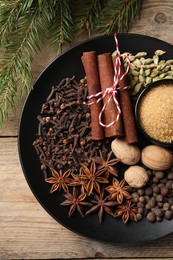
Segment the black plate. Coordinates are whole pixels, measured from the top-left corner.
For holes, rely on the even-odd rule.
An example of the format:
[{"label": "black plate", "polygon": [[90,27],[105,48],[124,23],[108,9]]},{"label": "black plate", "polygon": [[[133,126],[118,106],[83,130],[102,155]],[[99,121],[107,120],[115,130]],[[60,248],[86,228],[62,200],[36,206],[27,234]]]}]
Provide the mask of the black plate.
[{"label": "black plate", "polygon": [[[65,77],[69,77],[74,75],[79,79],[84,76],[84,72],[81,60],[82,51],[88,51],[95,50],[99,54],[105,52],[113,52],[115,49],[115,44],[113,36],[108,36],[106,37],[97,37],[84,42],[72,48],[64,53],[52,62],[43,72],[39,77],[27,98],[22,112],[19,130],[19,140],[18,138],[20,160],[27,181],[32,191],[39,202],[47,211],[50,215],[67,228],[82,235],[98,240],[110,242],[133,244],[146,242],[163,237],[173,232],[173,221],[164,220],[160,223],[150,223],[145,219],[136,223],[131,222],[125,225],[123,224],[121,220],[106,216],[105,221],[100,226],[97,215],[92,215],[82,218],[79,214],[75,214],[68,218],[66,207],[58,206],[61,200],[59,195],[50,194],[50,187],[44,180],[43,174],[40,169],[40,163],[38,157],[32,144],[36,137],[38,123],[37,116],[40,112],[42,103],[45,101],[50,91],[52,85],[56,85]],[[173,46],[157,39],[141,35],[129,34],[119,34],[118,39],[121,52],[130,52],[134,54],[140,51],[146,51],[150,57],[154,54],[155,50],[161,49],[167,52],[163,57],[164,59],[168,59],[172,58],[173,52]]]}]

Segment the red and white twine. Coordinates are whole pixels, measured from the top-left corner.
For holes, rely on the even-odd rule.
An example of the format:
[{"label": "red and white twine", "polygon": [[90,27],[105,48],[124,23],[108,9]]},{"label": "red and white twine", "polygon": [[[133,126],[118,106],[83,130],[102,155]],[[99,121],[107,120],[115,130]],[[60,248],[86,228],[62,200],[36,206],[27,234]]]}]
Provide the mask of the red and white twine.
[{"label": "red and white twine", "polygon": [[[114,38],[116,46],[116,53],[117,53],[114,66],[114,74],[113,85],[109,87],[108,87],[104,90],[97,93],[89,96],[87,97],[88,99],[89,100],[93,98],[98,98],[96,101],[86,102],[87,105],[90,105],[95,104],[99,102],[103,99],[104,99],[106,95],[111,94],[108,99],[104,104],[99,115],[99,123],[102,127],[106,127],[106,128],[111,126],[118,121],[121,113],[121,109],[119,103],[117,99],[117,90],[121,88],[118,87],[118,84],[127,74],[130,68],[130,62],[129,57],[125,54],[121,54],[119,50],[119,46],[117,36],[115,32],[114,37]],[[108,124],[104,124],[102,121],[102,115],[106,107],[109,103],[112,98],[113,98],[114,101],[117,108],[117,115],[115,119],[116,120],[114,120]],[[120,78],[121,72],[121,57],[125,57],[125,58],[127,62],[127,67],[124,73]],[[124,90],[129,88],[129,86],[125,86],[120,90]]]}]

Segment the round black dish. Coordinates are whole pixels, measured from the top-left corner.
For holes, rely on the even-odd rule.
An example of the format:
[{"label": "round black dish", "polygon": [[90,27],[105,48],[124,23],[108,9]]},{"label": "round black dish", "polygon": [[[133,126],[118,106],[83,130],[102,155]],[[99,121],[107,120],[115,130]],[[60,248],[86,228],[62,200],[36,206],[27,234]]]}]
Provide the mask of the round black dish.
[{"label": "round black dish", "polygon": [[[39,202],[45,209],[48,213],[64,226],[73,231],[87,237],[98,240],[116,243],[134,244],[148,242],[152,240],[160,238],[173,232],[173,220],[169,221],[164,220],[160,223],[150,223],[145,219],[137,223],[131,222],[125,225],[121,219],[115,219],[106,215],[103,224],[99,223],[97,215],[92,215],[82,218],[79,214],[75,214],[70,218],[68,218],[68,209],[59,205],[61,201],[61,194],[50,194],[50,187],[44,180],[43,174],[40,168],[40,164],[39,159],[32,144],[36,137],[37,129],[38,125],[37,116],[40,112],[42,104],[46,99],[52,86],[57,84],[65,77],[69,77],[74,75],[79,79],[85,76],[81,60],[82,52],[95,50],[99,54],[105,52],[113,52],[115,48],[114,36],[108,36],[106,37],[97,37],[84,42],[72,48],[64,53],[52,62],[42,73],[37,80],[27,98],[23,108],[20,122],[18,143],[20,159],[24,174],[29,185],[33,193]],[[157,49],[163,49],[167,53],[163,55],[163,59],[171,59],[173,51],[173,46],[160,40],[146,36],[131,34],[119,34],[118,37],[119,45],[121,53],[128,52],[135,54],[140,51],[146,51],[149,57],[151,57]]]},{"label": "round black dish", "polygon": [[142,91],[137,99],[135,106],[135,116],[137,124],[143,136],[147,139],[152,143],[156,145],[162,146],[164,147],[171,148],[173,147],[173,143],[166,143],[158,141],[152,138],[148,135],[145,132],[141,126],[139,119],[138,113],[139,109],[140,103],[144,95],[153,88],[158,86],[162,84],[172,84],[173,86],[173,79],[164,79],[162,80],[156,81],[152,83],[151,83],[142,90],[144,91]]}]

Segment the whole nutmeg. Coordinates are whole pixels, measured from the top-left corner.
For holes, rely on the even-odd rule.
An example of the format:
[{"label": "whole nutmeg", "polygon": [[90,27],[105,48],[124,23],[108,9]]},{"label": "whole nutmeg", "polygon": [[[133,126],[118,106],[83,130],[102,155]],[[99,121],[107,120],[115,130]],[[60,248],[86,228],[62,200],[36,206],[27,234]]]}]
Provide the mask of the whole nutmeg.
[{"label": "whole nutmeg", "polygon": [[173,165],[173,155],[171,151],[169,149],[155,145],[148,145],[150,146],[146,146],[142,151],[141,156],[141,160],[144,165],[153,170],[160,171],[168,169]]},{"label": "whole nutmeg", "polygon": [[149,179],[148,173],[147,172],[143,167],[139,166],[130,166],[125,172],[124,174],[124,178],[129,185],[134,188],[140,188],[144,186],[146,184]]},{"label": "whole nutmeg", "polygon": [[133,165],[137,163],[140,159],[141,154],[140,150],[136,145],[128,144],[126,142],[124,138],[118,138],[111,142],[111,148],[116,157],[123,163],[127,165]]}]

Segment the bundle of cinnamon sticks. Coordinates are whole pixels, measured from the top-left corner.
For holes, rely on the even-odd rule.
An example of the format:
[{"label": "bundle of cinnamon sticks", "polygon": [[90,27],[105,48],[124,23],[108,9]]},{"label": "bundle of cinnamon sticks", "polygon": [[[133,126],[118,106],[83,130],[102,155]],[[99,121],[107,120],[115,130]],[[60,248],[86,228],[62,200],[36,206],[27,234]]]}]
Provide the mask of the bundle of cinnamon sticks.
[{"label": "bundle of cinnamon sticks", "polygon": [[[91,101],[91,118],[92,140],[101,140],[107,137],[118,137],[125,136],[126,142],[130,144],[138,142],[138,138],[135,124],[131,101],[130,94],[130,90],[124,87],[128,85],[128,80],[126,75],[122,80],[118,82],[118,92],[116,97],[120,105],[121,113],[119,118],[117,122],[115,119],[117,117],[118,111],[116,104],[112,97],[110,97],[111,93],[106,94],[104,98],[101,101],[97,102],[97,97],[92,97]],[[105,53],[97,55],[95,51],[89,52],[84,52],[82,57],[82,61],[87,79],[88,96],[95,95],[100,92],[105,90],[113,85],[114,77],[114,68],[115,64],[116,56],[112,57],[111,53]],[[99,116],[105,104],[106,104],[105,108],[103,112],[103,121],[106,126],[115,121],[111,126],[107,127],[102,127],[99,121]],[[125,73],[123,62],[121,62],[120,77]]]}]

